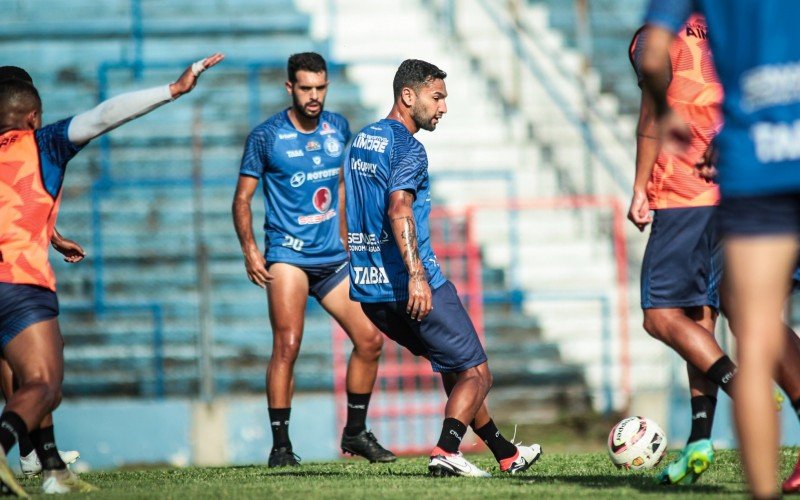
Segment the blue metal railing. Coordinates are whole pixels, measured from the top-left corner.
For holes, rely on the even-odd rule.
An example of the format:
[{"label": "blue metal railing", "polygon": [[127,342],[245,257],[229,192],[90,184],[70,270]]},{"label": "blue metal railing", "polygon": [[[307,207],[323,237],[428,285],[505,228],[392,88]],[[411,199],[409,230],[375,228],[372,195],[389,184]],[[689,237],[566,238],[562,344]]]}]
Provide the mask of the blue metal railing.
[{"label": "blue metal railing", "polygon": [[[584,144],[596,157],[604,168],[620,189],[626,191],[630,188],[629,181],[619,168],[597,144],[587,120],[583,119],[572,107],[561,91],[548,80],[544,70],[533,55],[525,47],[518,29],[505,19],[491,6],[489,0],[479,0],[480,4],[497,27],[508,39],[513,46],[515,55],[524,63],[529,70],[569,122],[580,130]],[[556,66],[565,78],[574,79],[557,61]],[[589,108],[598,115],[599,111],[592,103],[588,102]],[[624,140],[616,134],[615,137],[625,145]]]}]

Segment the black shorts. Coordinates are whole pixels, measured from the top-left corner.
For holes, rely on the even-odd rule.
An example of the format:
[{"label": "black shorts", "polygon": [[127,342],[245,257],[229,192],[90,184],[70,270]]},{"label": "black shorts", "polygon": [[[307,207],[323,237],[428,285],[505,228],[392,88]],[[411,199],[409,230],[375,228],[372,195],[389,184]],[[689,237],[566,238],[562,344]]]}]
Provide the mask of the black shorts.
[{"label": "black shorts", "polygon": [[722,275],[722,251],[715,218],[716,207],[689,207],[656,210],[642,265],[641,280],[641,309],[709,306],[719,309],[719,287]]},{"label": "black shorts", "polygon": [[372,303],[361,303],[362,308],[370,320],[390,338],[417,356],[426,356],[430,361],[434,371],[442,373],[461,372],[486,362],[487,358],[471,319],[460,301],[455,287],[449,280],[432,291],[432,310],[421,322],[413,319],[406,311],[408,301]]},{"label": "black shorts", "polygon": [[49,289],[33,285],[21,284],[0,283],[0,346],[4,349],[12,339],[26,328],[36,323],[57,317],[59,313],[59,306],[56,294]]},{"label": "black shorts", "polygon": [[[309,295],[315,297],[319,302],[345,279],[349,277],[349,260],[330,264],[312,265],[303,265],[292,263],[286,263],[304,271],[309,281]],[[280,262],[267,262],[267,270],[273,264]]]}]

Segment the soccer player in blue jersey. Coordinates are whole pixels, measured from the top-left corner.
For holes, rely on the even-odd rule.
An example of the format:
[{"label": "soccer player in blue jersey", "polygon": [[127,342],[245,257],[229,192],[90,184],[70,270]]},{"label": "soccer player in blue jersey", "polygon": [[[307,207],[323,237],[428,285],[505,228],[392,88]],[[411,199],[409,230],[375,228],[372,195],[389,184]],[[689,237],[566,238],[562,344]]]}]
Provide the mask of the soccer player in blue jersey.
[{"label": "soccer player in blue jersey", "polygon": [[[36,88],[28,82],[13,80],[0,81],[0,343],[3,355],[19,384],[0,415],[0,481],[5,489],[18,496],[27,496],[8,466],[6,454],[29,429],[42,429],[42,424],[60,404],[63,373],[63,343],[57,317],[59,312],[55,277],[48,260],[48,246],[53,236],[61,199],[61,189],[67,164],[91,140],[193,90],[200,73],[223,59],[220,53],[190,65],[174,83],[114,97],[83,113],[42,127],[42,103]],[[58,454],[51,428],[42,449],[43,493],[87,492],[94,489],[71,472]]]},{"label": "soccer player in blue jersey", "polygon": [[[234,223],[244,256],[247,275],[254,284],[266,289],[273,336],[273,349],[266,374],[268,409],[273,439],[268,465],[274,467],[300,465],[293,451],[288,431],[294,382],[293,369],[301,344],[307,298],[311,294],[343,328],[354,344],[347,371],[347,420],[341,440],[341,451],[364,457],[373,462],[392,462],[397,457],[380,445],[365,423],[369,401],[376,378],[383,337],[366,317],[358,304],[348,297],[348,256],[343,240],[344,235],[341,199],[342,182],[340,176],[343,152],[350,137],[349,124],[343,116],[323,110],[328,84],[326,62],[318,53],[300,53],[289,57],[286,88],[293,101],[291,107],[272,116],[253,130],[247,140],[232,208]],[[265,233],[266,254],[261,253],[253,237],[251,201],[260,179],[266,207]]]},{"label": "soccer player in blue jersey", "polygon": [[[754,497],[776,497],[778,425],[773,409],[771,383],[785,345],[784,327],[781,321],[783,308],[797,260],[800,231],[800,121],[800,96],[796,83],[800,74],[800,34],[796,26],[800,5],[795,0],[677,0],[667,1],[651,0],[646,20],[652,27],[643,58],[646,85],[654,95],[657,111],[664,125],[666,138],[683,135],[685,129],[671,118],[665,96],[668,83],[663,61],[675,33],[694,10],[703,13],[713,34],[710,40],[718,73],[724,89],[725,126],[719,137],[719,173],[722,198],[719,213],[720,225],[725,241],[725,277],[730,294],[730,320],[738,338],[739,374],[735,390],[734,407],[744,466]],[[783,488],[795,492],[798,484],[790,482]]]},{"label": "soccer player in blue jersey", "polygon": [[429,359],[434,371],[441,373],[448,398],[441,435],[430,456],[429,470],[432,474],[485,477],[490,475],[465,459],[458,450],[468,424],[484,440],[504,471],[513,474],[527,469],[541,456],[541,447],[515,445],[503,437],[489,415],[485,399],[493,382],[486,356],[475,329],[452,284],[442,274],[431,245],[428,220],[431,206],[427,155],[423,145],[412,136],[421,129],[433,131],[446,111],[446,73],[434,65],[420,60],[406,60],[399,66],[393,81],[394,104],[387,118],[366,126],[355,137],[344,161],[348,236],[350,243],[350,297],[360,302],[368,317],[388,336],[414,354]]}]

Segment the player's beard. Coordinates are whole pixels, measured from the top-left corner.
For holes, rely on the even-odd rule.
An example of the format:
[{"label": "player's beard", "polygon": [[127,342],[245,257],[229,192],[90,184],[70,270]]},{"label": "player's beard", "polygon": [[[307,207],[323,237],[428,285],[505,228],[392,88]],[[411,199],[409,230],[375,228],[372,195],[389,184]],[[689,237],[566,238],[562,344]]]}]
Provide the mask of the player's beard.
[{"label": "player's beard", "polygon": [[[296,113],[308,119],[318,119],[324,108],[324,101],[310,101],[304,106],[298,101],[297,97],[293,93],[292,97],[293,101],[293,107]],[[315,102],[319,104],[319,108],[318,111],[312,113],[307,110],[305,106],[311,103],[311,102]]]},{"label": "player's beard", "polygon": [[434,131],[437,125],[431,121],[436,115],[436,111],[428,115],[423,107],[419,105],[417,100],[411,107],[411,117],[417,127],[429,131]]}]

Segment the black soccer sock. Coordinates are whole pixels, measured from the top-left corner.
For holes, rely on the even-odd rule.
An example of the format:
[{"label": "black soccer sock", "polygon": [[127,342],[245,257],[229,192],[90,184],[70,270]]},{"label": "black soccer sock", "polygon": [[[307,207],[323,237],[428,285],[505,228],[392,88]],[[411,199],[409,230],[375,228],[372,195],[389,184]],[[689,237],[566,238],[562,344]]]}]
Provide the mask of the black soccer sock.
[{"label": "black soccer sock", "polygon": [[283,447],[291,449],[291,444],[288,431],[289,425],[291,408],[268,408],[269,416],[273,439],[273,448],[279,448]]},{"label": "black soccer sock", "polygon": [[732,397],[732,391],[733,383],[737,369],[736,365],[733,362],[727,355],[724,355],[712,365],[706,373],[707,378],[718,385],[725,393]]},{"label": "black soccer sock", "polygon": [[687,442],[688,443],[704,439],[710,439],[715,411],[717,401],[715,397],[707,395],[691,397],[692,421],[691,432]]},{"label": "black soccer sock", "polygon": [[446,418],[443,423],[443,427],[437,446],[448,453],[457,453],[462,440],[467,428],[465,424],[454,418]]},{"label": "black soccer sock", "polygon": [[366,429],[366,421],[367,411],[371,395],[371,393],[363,394],[352,393],[347,391],[347,421],[344,429],[344,433],[349,436],[355,436]]},{"label": "black soccer sock", "polygon": [[0,415],[0,447],[1,445],[6,455],[18,440],[18,436],[20,436],[28,434],[27,426],[18,414],[11,411],[7,411]]},{"label": "black soccer sock", "polygon": [[517,453],[517,449],[515,445],[503,437],[501,433],[491,418],[488,423],[478,429],[473,424],[473,428],[475,432],[484,442],[491,451],[497,461],[512,457]]},{"label": "black soccer sock", "polygon": [[35,448],[44,470],[63,470],[67,467],[61,458],[55,441],[54,432],[54,428],[52,425],[47,427],[38,429],[30,433],[30,438]]},{"label": "black soccer sock", "polygon": [[32,442],[29,434],[21,434],[18,441],[19,449],[19,453],[21,457],[27,456],[34,451],[34,446]]}]

